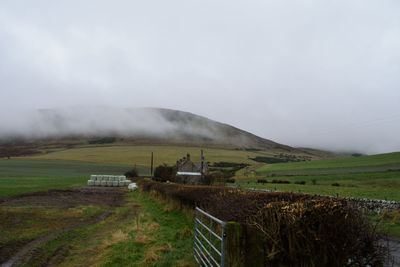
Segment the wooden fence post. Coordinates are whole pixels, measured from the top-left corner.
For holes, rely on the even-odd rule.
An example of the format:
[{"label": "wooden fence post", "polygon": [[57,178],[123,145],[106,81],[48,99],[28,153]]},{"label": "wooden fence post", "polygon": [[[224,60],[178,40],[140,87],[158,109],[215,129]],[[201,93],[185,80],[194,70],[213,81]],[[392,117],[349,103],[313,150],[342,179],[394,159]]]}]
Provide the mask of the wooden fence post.
[{"label": "wooden fence post", "polygon": [[226,259],[225,264],[226,267],[245,267],[244,263],[243,250],[243,243],[244,239],[243,232],[244,234],[243,228],[239,223],[233,222],[227,222],[225,228],[225,232],[226,236],[225,239],[226,243],[225,248],[225,255]]}]

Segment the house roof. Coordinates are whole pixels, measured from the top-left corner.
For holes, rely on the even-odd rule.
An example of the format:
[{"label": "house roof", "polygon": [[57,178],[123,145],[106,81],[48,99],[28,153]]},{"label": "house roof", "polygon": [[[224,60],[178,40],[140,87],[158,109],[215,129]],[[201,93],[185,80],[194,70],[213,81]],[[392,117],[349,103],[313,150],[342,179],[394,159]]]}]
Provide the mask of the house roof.
[{"label": "house roof", "polygon": [[203,175],[199,172],[179,172],[178,170],[177,175],[192,176],[200,176]]}]

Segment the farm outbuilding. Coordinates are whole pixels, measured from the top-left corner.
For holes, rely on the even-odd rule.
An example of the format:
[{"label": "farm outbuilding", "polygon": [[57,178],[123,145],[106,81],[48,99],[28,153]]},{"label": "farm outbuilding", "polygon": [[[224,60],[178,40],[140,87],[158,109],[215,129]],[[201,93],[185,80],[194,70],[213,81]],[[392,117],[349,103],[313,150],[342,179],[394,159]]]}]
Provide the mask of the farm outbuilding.
[{"label": "farm outbuilding", "polygon": [[177,161],[176,166],[177,171],[176,176],[176,182],[186,184],[204,184],[204,177],[206,173],[207,175],[208,169],[208,164],[204,161],[203,151],[201,151],[201,162],[197,163],[192,162],[190,155],[191,154],[187,154],[187,156],[182,158]]}]

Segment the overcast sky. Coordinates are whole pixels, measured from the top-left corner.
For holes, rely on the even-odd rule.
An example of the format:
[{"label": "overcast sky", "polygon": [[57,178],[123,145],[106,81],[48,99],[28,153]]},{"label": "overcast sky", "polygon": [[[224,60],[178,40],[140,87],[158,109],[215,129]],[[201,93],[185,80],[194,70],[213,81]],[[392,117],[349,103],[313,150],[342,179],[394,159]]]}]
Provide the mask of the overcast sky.
[{"label": "overcast sky", "polygon": [[370,0],[301,1],[269,0],[219,0],[73,1],[37,1],[0,0],[0,121],[20,120],[17,110],[26,109],[65,107],[79,105],[101,105],[121,107],[160,107],[184,110],[237,126],[266,138],[293,146],[304,146],[340,150],[355,150],[372,153],[400,150],[400,1]]}]

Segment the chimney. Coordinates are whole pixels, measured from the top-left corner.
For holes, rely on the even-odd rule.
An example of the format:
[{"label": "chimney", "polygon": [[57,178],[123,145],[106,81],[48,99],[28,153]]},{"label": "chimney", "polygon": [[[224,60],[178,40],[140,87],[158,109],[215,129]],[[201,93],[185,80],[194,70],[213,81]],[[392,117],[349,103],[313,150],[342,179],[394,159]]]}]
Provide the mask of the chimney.
[{"label": "chimney", "polygon": [[187,160],[190,161],[190,155],[191,154],[187,153]]}]

